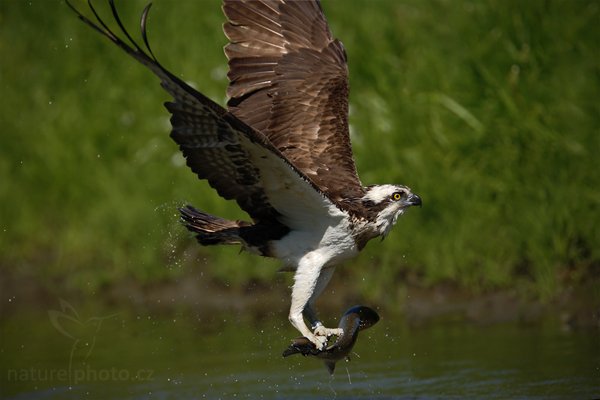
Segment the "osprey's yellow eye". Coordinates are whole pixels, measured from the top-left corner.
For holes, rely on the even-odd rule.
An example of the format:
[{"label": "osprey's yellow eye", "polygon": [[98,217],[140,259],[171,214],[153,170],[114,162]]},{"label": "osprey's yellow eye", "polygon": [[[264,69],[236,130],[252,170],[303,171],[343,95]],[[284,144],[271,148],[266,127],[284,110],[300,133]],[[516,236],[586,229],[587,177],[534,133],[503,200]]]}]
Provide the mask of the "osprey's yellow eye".
[{"label": "osprey's yellow eye", "polygon": [[396,192],[392,194],[392,199],[395,201],[399,201],[402,197],[402,193],[400,192]]}]

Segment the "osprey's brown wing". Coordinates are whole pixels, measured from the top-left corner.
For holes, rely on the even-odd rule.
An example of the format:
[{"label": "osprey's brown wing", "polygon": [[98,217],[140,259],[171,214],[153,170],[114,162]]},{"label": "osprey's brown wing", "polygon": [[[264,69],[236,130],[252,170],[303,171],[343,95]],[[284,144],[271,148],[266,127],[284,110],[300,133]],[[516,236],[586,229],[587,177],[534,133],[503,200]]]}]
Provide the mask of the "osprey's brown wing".
[{"label": "osprey's brown wing", "polygon": [[312,179],[331,200],[338,202],[344,198],[362,196],[364,191],[357,174],[350,142],[348,122],[348,74],[345,51],[341,42],[333,38],[322,10],[318,1],[270,0],[224,0],[223,10],[228,20],[223,26],[230,43],[224,48],[229,62],[228,108],[231,112],[246,123],[264,134],[295,166]]},{"label": "osprey's brown wing", "polygon": [[171,121],[173,128],[170,136],[180,147],[189,167],[202,179],[207,179],[209,183],[223,198],[235,200],[255,221],[276,222],[295,217],[298,206],[290,210],[285,206],[293,203],[292,199],[306,196],[305,209],[327,200],[313,182],[287,160],[269,141],[264,135],[258,132],[166,70],[155,58],[149,46],[146,34],[146,22],[149,6],[144,9],[141,22],[142,35],[147,50],[142,49],[131,37],[122,24],[112,0],[110,2],[114,18],[130,44],[119,38],[100,18],[90,2],[89,4],[98,22],[93,22],[78,11],[67,1],[68,5],[77,13],[80,19],[105,36],[131,56],[147,67],[160,78],[162,87],[175,99],[165,105],[172,114]]}]

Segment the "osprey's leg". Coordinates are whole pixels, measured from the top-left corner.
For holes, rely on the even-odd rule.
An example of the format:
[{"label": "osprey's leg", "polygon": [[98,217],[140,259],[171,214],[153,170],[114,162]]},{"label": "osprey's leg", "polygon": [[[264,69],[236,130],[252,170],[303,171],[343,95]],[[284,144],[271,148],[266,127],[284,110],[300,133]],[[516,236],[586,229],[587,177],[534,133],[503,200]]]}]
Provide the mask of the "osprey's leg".
[{"label": "osprey's leg", "polygon": [[[315,329],[315,333],[311,332],[304,320],[304,313],[308,307],[307,318],[317,321],[316,317],[309,304],[310,299],[314,302],[319,293],[314,294],[319,285],[321,292],[331,277],[333,270],[328,272],[322,269],[323,265],[318,254],[310,253],[302,258],[296,270],[292,292],[292,297],[289,318],[292,325],[304,336],[314,343],[319,350],[324,348],[327,342],[327,334],[323,335],[323,329]],[[321,279],[320,277],[323,271],[325,274]],[[318,285],[320,279],[322,284]]]},{"label": "osprey's leg", "polygon": [[315,305],[316,300],[323,291],[329,282],[335,270],[335,267],[322,268],[316,283],[314,291],[305,307],[303,314],[309,321],[315,335],[328,337],[329,336],[334,335],[338,336],[343,334],[343,330],[340,328],[326,328],[316,314]]}]

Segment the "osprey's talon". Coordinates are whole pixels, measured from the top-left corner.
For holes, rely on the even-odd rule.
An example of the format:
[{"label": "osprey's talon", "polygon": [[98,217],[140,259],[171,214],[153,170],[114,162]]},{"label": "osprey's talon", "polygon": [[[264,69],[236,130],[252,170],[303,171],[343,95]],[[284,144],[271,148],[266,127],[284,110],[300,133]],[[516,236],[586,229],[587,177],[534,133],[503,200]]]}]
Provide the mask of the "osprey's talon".
[{"label": "osprey's talon", "polygon": [[317,325],[314,330],[314,334],[317,336],[322,336],[328,338],[331,336],[339,336],[343,335],[343,329],[339,328],[326,328],[326,327],[322,325]]},{"label": "osprey's talon", "polygon": [[315,346],[318,351],[324,350],[328,342],[328,336],[324,335],[321,335],[315,334],[306,338],[309,339]]}]

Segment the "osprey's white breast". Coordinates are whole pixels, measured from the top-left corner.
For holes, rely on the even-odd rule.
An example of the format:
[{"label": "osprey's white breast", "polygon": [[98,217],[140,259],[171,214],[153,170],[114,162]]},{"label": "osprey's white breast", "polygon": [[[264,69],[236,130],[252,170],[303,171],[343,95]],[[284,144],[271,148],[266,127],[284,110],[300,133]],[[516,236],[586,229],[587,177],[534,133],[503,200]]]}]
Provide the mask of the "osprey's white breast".
[{"label": "osprey's white breast", "polygon": [[294,229],[280,240],[273,243],[272,248],[279,259],[283,260],[286,269],[295,269],[301,259],[309,254],[319,260],[315,263],[326,266],[335,264],[355,256],[360,252],[354,237],[349,215],[345,212],[340,210],[332,204],[327,205],[328,215],[305,215],[300,224],[295,224]]}]

